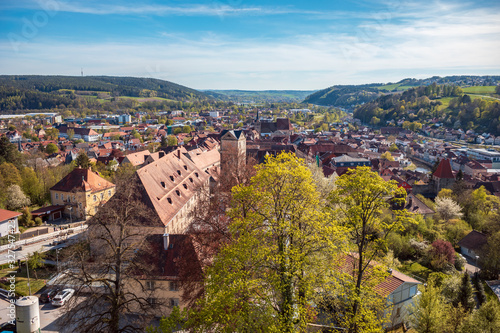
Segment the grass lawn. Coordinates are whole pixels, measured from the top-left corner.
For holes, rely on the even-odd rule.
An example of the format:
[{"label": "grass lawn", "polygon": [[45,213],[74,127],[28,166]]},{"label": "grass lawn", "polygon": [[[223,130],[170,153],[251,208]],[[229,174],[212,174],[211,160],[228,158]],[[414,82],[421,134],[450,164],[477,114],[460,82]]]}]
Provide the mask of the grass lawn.
[{"label": "grass lawn", "polygon": [[495,93],[495,90],[496,86],[471,86],[473,87],[469,87],[463,88],[463,91],[467,93],[478,94],[491,94]]},{"label": "grass lawn", "polygon": [[500,301],[498,297],[491,289],[487,284],[486,282],[482,281],[483,285],[486,295],[488,301],[494,299],[492,300],[496,300],[497,304],[500,305]]},{"label": "grass lawn", "polygon": [[412,262],[414,263],[406,263],[402,265],[402,267],[401,272],[410,276],[415,276],[422,280],[423,280],[427,281],[429,274],[433,272],[432,270],[416,262]]},{"label": "grass lawn", "polygon": [[[36,275],[38,279],[35,278],[35,273],[31,268],[29,272],[30,276],[31,294],[34,294],[40,290],[46,285],[46,281],[56,272],[56,268],[47,264],[44,268],[40,268],[36,270]],[[18,268],[16,275],[16,293],[22,296],[29,294],[28,280],[26,271],[26,267],[25,263],[22,263],[20,271]],[[0,270],[0,278],[6,277],[11,275],[13,273],[10,273],[11,269],[7,268]],[[2,281],[0,284],[3,284],[2,288],[8,289],[8,282]]]},{"label": "grass lawn", "polygon": [[437,99],[443,103],[441,104],[443,105],[439,106],[439,110],[441,110],[445,109],[449,107],[449,102],[454,98],[456,97],[445,97],[443,98]]}]

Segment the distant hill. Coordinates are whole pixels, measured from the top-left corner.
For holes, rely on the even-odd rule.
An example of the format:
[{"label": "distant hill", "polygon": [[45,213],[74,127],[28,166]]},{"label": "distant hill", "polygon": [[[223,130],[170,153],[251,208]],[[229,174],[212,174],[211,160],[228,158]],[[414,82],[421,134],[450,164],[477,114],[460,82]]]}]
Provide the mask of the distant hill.
[{"label": "distant hill", "polygon": [[290,103],[300,103],[309,95],[315,91],[284,90],[268,90],[258,91],[236,90],[210,90],[208,91],[204,91],[204,93],[216,99],[238,103],[266,103],[264,102],[273,103],[281,102]]},{"label": "distant hill", "polygon": [[337,85],[316,92],[308,96],[304,99],[304,103],[342,107],[353,109],[355,106],[372,101],[385,94],[390,94],[403,91],[415,87],[433,84],[453,84],[464,87],[473,86],[493,86],[500,83],[500,76],[466,76],[452,76],[440,77],[436,76],[425,79],[404,79],[396,83],[381,84],[381,83],[358,85]]},{"label": "distant hill", "polygon": [[105,95],[109,98],[123,96],[150,98],[154,97],[180,101],[207,100],[212,98],[196,90],[164,80],[149,78],[103,76],[46,76],[24,75],[0,75],[0,111],[11,110],[36,109],[45,109],[54,107],[62,104],[68,107],[75,106],[78,97],[87,96],[93,96],[101,98]]}]

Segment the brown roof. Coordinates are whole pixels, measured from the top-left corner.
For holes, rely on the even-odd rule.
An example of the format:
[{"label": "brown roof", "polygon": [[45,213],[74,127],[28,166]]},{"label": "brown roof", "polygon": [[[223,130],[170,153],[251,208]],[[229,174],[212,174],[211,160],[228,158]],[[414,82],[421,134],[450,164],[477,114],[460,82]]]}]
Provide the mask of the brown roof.
[{"label": "brown roof", "polygon": [[459,241],[458,245],[465,248],[473,250],[480,250],[482,246],[484,246],[487,242],[487,236],[484,234],[480,232],[473,230],[468,234],[461,240]]},{"label": "brown roof", "polygon": [[406,209],[411,213],[415,213],[425,215],[429,214],[433,214],[436,212],[430,208],[423,202],[414,195],[411,193],[407,195],[405,209]]},{"label": "brown roof", "polygon": [[0,210],[0,221],[5,221],[16,217],[22,215],[21,213],[7,210],[1,209]]},{"label": "brown roof", "polygon": [[125,158],[126,158],[125,161],[132,164],[133,166],[137,166],[141,165],[145,162],[147,155],[148,157],[151,153],[148,151],[150,150],[146,150],[142,151],[126,155]]},{"label": "brown roof", "polygon": [[456,178],[453,175],[449,159],[442,159],[439,164],[436,170],[432,175],[438,178],[444,179],[445,178],[452,179]]},{"label": "brown roof", "polygon": [[147,165],[138,170],[137,174],[147,195],[149,203],[158,215],[163,224],[167,226],[175,216],[181,209],[191,198],[195,194],[197,189],[208,182],[210,176],[209,171],[204,171],[178,150],[166,155],[162,158]]},{"label": "brown roof", "polygon": [[49,190],[68,192],[77,191],[91,191],[92,193],[101,191],[106,189],[115,187],[114,184],[99,176],[97,173],[93,172],[89,169],[76,168]]}]

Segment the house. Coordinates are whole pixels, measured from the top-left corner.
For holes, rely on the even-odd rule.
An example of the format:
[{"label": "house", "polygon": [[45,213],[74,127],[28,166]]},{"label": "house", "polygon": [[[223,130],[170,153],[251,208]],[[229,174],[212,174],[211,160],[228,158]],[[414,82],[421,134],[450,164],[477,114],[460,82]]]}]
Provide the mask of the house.
[{"label": "house", "polygon": [[[141,277],[136,286],[131,286],[132,289],[139,293],[152,304],[159,304],[157,316],[169,315],[175,305],[182,309],[187,305],[182,300],[182,291],[180,282],[181,274],[179,265],[185,264],[188,260],[191,268],[190,273],[190,280],[197,276],[202,280],[201,268],[195,248],[189,236],[182,234],[153,234],[146,237],[147,251],[138,254],[139,258],[145,262],[151,269],[147,277]],[[147,288],[144,289],[138,284],[140,283]]]},{"label": "house", "polygon": [[[390,322],[389,327],[395,327],[401,325],[407,318],[415,297],[419,294],[418,290],[418,286],[421,282],[402,273],[392,269],[388,269],[386,277],[374,287],[374,290],[381,296],[386,298],[388,304],[392,306],[392,312],[390,315]],[[353,276],[358,263],[357,253],[353,253],[345,256],[344,260],[341,260],[341,265],[338,269]],[[369,273],[374,266],[379,266],[377,262],[372,261],[365,273],[365,278]]]},{"label": "house", "polygon": [[108,181],[89,169],[76,168],[50,189],[52,205],[61,205],[65,206],[64,215],[68,216],[72,213],[72,217],[85,220],[94,215],[98,207],[110,199],[115,194],[115,185]]},{"label": "house", "polygon": [[52,206],[48,206],[40,208],[31,212],[33,218],[35,218],[40,217],[42,220],[47,221],[54,221],[59,219],[62,218],[65,207],[66,206],[60,205],[50,205]]},{"label": "house", "polygon": [[0,237],[3,237],[13,233],[19,233],[18,222],[18,217],[22,215],[21,213],[2,209],[0,209]]},{"label": "house", "polygon": [[468,234],[461,240],[459,241],[458,245],[460,246],[460,250],[461,254],[475,260],[482,247],[487,243],[487,236],[480,232],[473,230]]}]

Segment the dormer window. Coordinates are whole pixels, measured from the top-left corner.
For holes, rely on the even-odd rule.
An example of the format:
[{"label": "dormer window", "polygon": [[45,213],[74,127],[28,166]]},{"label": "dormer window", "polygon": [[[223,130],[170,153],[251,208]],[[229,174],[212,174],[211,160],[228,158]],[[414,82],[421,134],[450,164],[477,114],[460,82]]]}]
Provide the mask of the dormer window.
[{"label": "dormer window", "polygon": [[185,170],[188,170],[187,166],[185,165],[183,166]]},{"label": "dormer window", "polygon": [[167,199],[167,200],[169,204],[172,204],[172,200],[169,196]]},{"label": "dormer window", "polygon": [[162,187],[165,188],[166,188],[166,186],[165,182],[162,181],[161,184]]},{"label": "dormer window", "polygon": [[184,188],[187,189],[187,185],[185,184],[183,184]]},{"label": "dormer window", "polygon": [[173,176],[170,176],[170,179],[173,183],[175,181]]},{"label": "dormer window", "polygon": [[189,180],[193,183],[194,182],[192,178],[190,176]]},{"label": "dormer window", "polygon": [[198,177],[199,177],[199,175],[196,171],[195,173],[195,176]]},{"label": "dormer window", "polygon": [[177,170],[178,175],[181,175],[181,171],[179,170]]},{"label": "dormer window", "polygon": [[179,190],[176,190],[176,193],[179,197],[181,195]]}]

